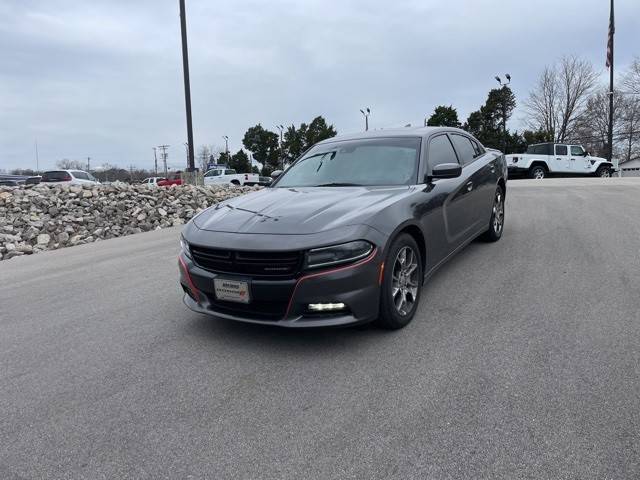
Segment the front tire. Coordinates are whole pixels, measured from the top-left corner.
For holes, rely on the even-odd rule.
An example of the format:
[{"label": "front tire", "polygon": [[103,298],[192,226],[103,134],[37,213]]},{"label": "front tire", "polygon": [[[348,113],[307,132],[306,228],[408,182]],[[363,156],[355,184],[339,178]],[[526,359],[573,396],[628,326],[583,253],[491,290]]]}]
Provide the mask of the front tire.
[{"label": "front tire", "polygon": [[613,175],[611,175],[611,170],[609,167],[605,166],[599,166],[596,172],[596,176],[603,178],[609,178]]},{"label": "front tire", "polygon": [[539,165],[535,165],[529,169],[529,177],[532,179],[537,179],[541,180],[545,178],[547,172],[545,168],[543,166]]},{"label": "front tire", "polygon": [[504,197],[504,192],[502,187],[498,186],[495,193],[491,216],[488,230],[481,236],[481,239],[488,242],[496,242],[501,238],[504,227],[505,210],[504,209],[505,202]]},{"label": "front tire", "polygon": [[398,236],[390,246],[385,262],[383,281],[381,287],[380,314],[376,322],[380,327],[388,329],[400,329],[410,323],[414,316],[418,306],[423,282],[422,261],[420,251],[414,238],[410,235],[405,233]]}]

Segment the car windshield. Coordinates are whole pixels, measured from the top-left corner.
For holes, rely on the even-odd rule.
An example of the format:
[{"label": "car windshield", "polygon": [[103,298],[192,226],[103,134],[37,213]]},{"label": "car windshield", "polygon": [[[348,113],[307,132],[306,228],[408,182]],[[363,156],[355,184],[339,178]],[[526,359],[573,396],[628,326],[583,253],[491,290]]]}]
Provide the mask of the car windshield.
[{"label": "car windshield", "polygon": [[340,141],[319,145],[311,149],[307,154],[292,165],[279,179],[275,186],[284,188],[297,187],[330,186],[356,186],[401,185],[415,184],[420,147],[420,137],[399,137]]}]

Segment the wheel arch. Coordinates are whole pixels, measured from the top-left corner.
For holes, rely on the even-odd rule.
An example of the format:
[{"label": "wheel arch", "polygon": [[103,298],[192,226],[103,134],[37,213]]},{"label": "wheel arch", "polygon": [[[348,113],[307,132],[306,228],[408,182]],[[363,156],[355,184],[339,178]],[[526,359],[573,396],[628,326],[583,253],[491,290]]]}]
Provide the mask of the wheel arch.
[{"label": "wheel arch", "polygon": [[384,250],[384,258],[386,258],[390,247],[393,242],[400,235],[404,233],[408,234],[413,237],[417,244],[420,251],[421,261],[423,273],[424,276],[426,265],[426,259],[427,255],[426,248],[427,246],[426,239],[422,230],[417,224],[411,221],[408,221],[397,227],[389,237]]},{"label": "wheel arch", "polygon": [[546,162],[542,160],[534,160],[531,164],[530,163],[529,170],[537,166],[541,166],[542,167],[548,172],[549,172],[549,168]]}]

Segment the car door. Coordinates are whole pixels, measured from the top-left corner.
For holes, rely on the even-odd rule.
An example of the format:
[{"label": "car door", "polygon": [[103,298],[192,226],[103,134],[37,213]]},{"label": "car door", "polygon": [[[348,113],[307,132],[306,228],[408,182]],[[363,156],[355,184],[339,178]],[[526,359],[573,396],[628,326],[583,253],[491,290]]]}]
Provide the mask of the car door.
[{"label": "car door", "polygon": [[[427,259],[427,271],[436,265],[463,243],[467,233],[468,212],[472,207],[472,199],[467,184],[469,180],[465,175],[464,168],[461,177],[444,179],[432,179],[425,190],[425,204],[420,207],[425,212],[421,220],[430,245],[430,254]],[[449,137],[445,132],[433,136],[429,139],[426,149],[427,167],[428,176],[436,165],[448,163],[460,163],[458,157]]]},{"label": "car door", "polygon": [[571,163],[571,158],[569,155],[568,146],[560,144],[555,146],[555,159],[554,164],[556,168],[554,170],[558,172],[569,173],[573,171]]},{"label": "car door", "polygon": [[575,168],[576,173],[583,173],[587,172],[590,166],[590,163],[588,159],[582,146],[574,145],[569,146],[570,151],[571,161]]},{"label": "car door", "polygon": [[464,134],[451,133],[450,137],[459,159],[463,167],[463,174],[467,179],[464,192],[470,205],[461,219],[464,223],[460,229],[465,235],[464,241],[470,236],[474,236],[489,224],[491,209],[493,203],[497,181],[496,165],[487,162],[483,158],[485,154],[484,150],[479,151],[474,144],[474,140]]}]

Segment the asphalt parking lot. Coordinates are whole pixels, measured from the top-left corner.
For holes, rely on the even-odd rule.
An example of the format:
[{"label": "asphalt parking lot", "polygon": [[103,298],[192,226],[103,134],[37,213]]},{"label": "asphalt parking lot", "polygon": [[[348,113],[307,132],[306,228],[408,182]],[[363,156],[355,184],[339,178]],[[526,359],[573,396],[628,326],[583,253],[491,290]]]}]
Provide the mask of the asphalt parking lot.
[{"label": "asphalt parking lot", "polygon": [[496,244],[473,243],[434,276],[425,290],[415,321],[402,331],[388,332],[372,328],[295,331],[215,320],[188,311],[180,302],[176,260],[179,230],[169,229],[0,262],[0,479],[152,478],[283,479],[538,478],[569,479],[640,478],[640,179],[525,179],[508,183],[505,237]]}]

